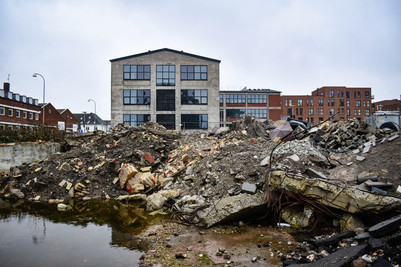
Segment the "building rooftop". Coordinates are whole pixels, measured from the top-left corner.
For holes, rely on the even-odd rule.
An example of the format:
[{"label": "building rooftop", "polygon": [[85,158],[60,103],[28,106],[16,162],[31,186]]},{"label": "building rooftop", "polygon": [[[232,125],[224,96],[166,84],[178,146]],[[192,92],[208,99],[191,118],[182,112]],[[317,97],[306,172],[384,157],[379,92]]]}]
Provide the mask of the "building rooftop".
[{"label": "building rooftop", "polygon": [[247,89],[246,87],[240,90],[220,90],[220,92],[227,93],[281,93],[281,91],[278,91],[270,89]]},{"label": "building rooftop", "polygon": [[74,113],[73,115],[78,119],[79,123],[87,125],[97,125],[101,124],[102,125],[106,124],[97,114],[91,113]]},{"label": "building rooftop", "polygon": [[150,50],[147,52],[136,54],[135,54],[128,56],[112,59],[109,61],[112,62],[128,59],[137,57],[151,54],[165,51],[170,52],[181,54],[189,56],[194,57],[201,59],[212,61],[220,63],[222,61],[216,59],[205,57],[189,53],[181,51],[171,49],[167,48],[161,48],[163,49],[154,50]]}]

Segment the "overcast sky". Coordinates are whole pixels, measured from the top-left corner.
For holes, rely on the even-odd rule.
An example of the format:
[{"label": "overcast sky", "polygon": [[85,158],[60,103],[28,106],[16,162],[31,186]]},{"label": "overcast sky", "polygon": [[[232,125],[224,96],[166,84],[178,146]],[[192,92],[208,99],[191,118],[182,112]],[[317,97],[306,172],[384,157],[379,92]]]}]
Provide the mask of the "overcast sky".
[{"label": "overcast sky", "polygon": [[280,91],[285,95],[306,94],[319,87],[333,85],[352,87],[371,87],[376,101],[401,97],[401,1],[397,0],[245,0],[99,0],[0,0],[0,82],[6,82],[10,73],[11,91],[36,98],[42,103],[43,79],[31,77],[34,72],[42,74],[46,80],[46,102],[50,102],[57,108],[68,108],[75,113],[95,111],[93,102],[87,102],[90,98],[96,101],[98,114],[104,119],[110,119],[110,87],[111,59],[163,48],[169,48],[221,60],[220,69],[220,85],[223,90],[235,90],[243,88],[267,88]]}]

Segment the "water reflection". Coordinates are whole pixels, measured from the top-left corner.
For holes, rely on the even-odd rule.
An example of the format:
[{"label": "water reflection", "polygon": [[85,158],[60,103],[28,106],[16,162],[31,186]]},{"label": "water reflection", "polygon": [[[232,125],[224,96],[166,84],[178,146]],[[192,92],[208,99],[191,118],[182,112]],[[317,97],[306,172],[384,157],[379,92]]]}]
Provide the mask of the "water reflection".
[{"label": "water reflection", "polygon": [[141,252],[147,250],[148,243],[136,236],[150,224],[159,222],[167,217],[151,216],[145,212],[144,204],[140,202],[122,202],[98,200],[84,201],[72,200],[68,202],[66,211],[61,212],[57,210],[57,204],[52,204],[37,202],[28,202],[20,201],[12,203],[0,199],[0,235],[2,239],[0,246],[0,262],[21,266],[30,266],[38,264],[42,266],[70,266],[74,265],[99,266],[113,265],[124,266],[135,266],[134,262],[138,263]]}]

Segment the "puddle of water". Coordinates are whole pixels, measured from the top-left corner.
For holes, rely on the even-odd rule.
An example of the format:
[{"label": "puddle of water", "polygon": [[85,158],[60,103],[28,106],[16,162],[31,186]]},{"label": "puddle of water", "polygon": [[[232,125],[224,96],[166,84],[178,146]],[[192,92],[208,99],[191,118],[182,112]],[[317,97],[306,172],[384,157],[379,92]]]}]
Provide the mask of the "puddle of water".
[{"label": "puddle of water", "polygon": [[57,204],[37,203],[10,203],[0,200],[0,234],[1,238],[0,247],[0,261],[2,266],[138,266],[140,257],[147,248],[147,244],[135,236],[145,229],[149,223],[157,222],[161,219],[147,215],[139,203],[132,204],[108,201],[69,202],[67,211],[63,212],[57,211]]}]

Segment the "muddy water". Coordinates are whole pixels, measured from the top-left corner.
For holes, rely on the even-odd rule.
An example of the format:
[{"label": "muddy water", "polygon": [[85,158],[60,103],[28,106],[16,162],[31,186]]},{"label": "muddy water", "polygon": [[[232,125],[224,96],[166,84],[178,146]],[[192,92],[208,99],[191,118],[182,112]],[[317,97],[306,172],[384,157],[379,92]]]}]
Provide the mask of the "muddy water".
[{"label": "muddy water", "polygon": [[135,236],[152,223],[158,223],[163,218],[152,216],[146,213],[140,203],[124,203],[109,201],[75,201],[67,202],[67,211],[58,211],[57,204],[39,203],[26,202],[22,201],[14,203],[6,202],[0,199],[0,265],[5,266],[138,266],[140,257],[149,245]]}]

